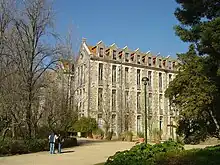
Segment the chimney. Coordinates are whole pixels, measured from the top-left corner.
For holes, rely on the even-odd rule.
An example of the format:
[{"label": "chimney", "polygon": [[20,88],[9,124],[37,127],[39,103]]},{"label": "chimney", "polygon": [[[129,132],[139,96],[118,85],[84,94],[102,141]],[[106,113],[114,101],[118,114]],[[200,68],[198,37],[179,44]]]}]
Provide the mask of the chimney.
[{"label": "chimney", "polygon": [[82,43],[86,43],[86,38],[82,38]]}]

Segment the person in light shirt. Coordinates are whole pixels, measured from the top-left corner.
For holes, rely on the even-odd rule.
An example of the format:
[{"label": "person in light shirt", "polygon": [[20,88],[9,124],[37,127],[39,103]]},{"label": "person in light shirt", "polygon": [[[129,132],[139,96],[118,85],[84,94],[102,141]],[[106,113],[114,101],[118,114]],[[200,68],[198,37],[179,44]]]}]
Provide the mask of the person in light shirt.
[{"label": "person in light shirt", "polygon": [[50,154],[55,154],[55,142],[58,137],[57,136],[57,135],[52,132],[49,136],[49,142],[50,150]]}]

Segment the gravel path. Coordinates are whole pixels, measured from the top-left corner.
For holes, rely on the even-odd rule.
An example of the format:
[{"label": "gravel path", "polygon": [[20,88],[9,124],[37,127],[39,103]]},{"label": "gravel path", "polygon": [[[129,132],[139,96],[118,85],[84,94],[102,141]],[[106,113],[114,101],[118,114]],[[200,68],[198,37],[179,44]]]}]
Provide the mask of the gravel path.
[{"label": "gravel path", "polygon": [[[72,148],[64,149],[62,154],[59,154],[51,155],[47,152],[42,152],[30,154],[12,156],[4,157],[0,157],[0,165],[91,165],[102,162],[106,161],[107,158],[115,153],[115,152],[128,149],[129,149],[136,144],[133,142],[119,142],[115,141],[107,142],[90,142],[81,140],[81,146],[74,147]],[[207,146],[208,145],[187,145],[186,144],[185,149],[199,148],[203,148]]]}]

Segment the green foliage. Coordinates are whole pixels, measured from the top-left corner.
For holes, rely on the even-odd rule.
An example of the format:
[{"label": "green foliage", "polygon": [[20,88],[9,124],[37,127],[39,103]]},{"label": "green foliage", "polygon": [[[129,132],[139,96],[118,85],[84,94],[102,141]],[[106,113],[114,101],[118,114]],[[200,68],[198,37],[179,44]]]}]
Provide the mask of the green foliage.
[{"label": "green foliage", "polygon": [[138,132],[138,134],[137,134],[139,138],[144,138],[144,133],[142,132]]},{"label": "green foliage", "polygon": [[[49,144],[48,139],[38,139],[20,140],[15,140],[8,138],[4,139],[4,141],[3,142],[2,137],[0,137],[0,155],[8,155],[23,154],[37,152],[44,151],[48,151],[49,149]],[[62,145],[63,148],[75,146],[77,145],[77,139],[75,138],[65,138],[65,139]]]},{"label": "green foliage", "polygon": [[131,165],[129,164],[136,165],[144,165],[155,157],[156,154],[164,152],[178,151],[182,151],[183,150],[183,146],[180,144],[173,141],[168,141],[161,144],[152,145],[148,144],[142,143],[133,147],[129,150],[118,152],[114,155],[108,158],[107,163],[106,161],[105,165]]},{"label": "green foliage", "polygon": [[96,135],[104,136],[104,131],[100,128],[98,128],[92,131],[92,133]]},{"label": "green foliage", "polygon": [[89,118],[85,117],[80,118],[77,122],[76,121],[73,127],[75,131],[80,132],[92,133],[92,131],[98,128],[98,125],[95,119],[93,118],[87,117]]},{"label": "green foliage", "polygon": [[219,109],[220,105],[220,42],[220,15],[219,1],[215,0],[210,1],[206,0],[203,1],[199,0],[191,0],[187,1],[181,0],[175,0],[180,6],[175,10],[175,15],[181,24],[175,27],[176,34],[185,42],[190,42],[191,44],[187,53],[178,55],[181,65],[179,66],[180,70],[175,79],[170,83],[169,87],[166,91],[166,97],[168,97],[170,101],[180,112],[180,117],[178,123],[177,134],[185,136],[185,141],[188,143],[197,143],[200,141],[205,139],[210,136],[214,136],[219,137],[220,133],[219,125],[220,121],[220,113]]},{"label": "green foliage", "polygon": [[219,160],[220,152],[220,147],[218,146],[214,146],[216,147],[208,147],[204,149],[195,149],[187,150],[180,152],[174,152],[176,151],[171,152],[158,154],[155,158],[153,164],[151,165],[184,165],[188,164],[193,165],[215,165],[220,164],[220,158]]}]

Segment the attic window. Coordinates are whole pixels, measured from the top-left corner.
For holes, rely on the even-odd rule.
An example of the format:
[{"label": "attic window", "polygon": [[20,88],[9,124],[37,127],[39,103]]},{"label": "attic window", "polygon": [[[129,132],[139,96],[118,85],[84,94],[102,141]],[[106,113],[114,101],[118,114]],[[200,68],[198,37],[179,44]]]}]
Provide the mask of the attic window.
[{"label": "attic window", "polygon": [[137,55],[137,63],[140,64],[140,55]]},{"label": "attic window", "polygon": [[171,61],[169,61],[168,64],[169,69],[171,69]]},{"label": "attic window", "polygon": [[165,69],[166,65],[166,60],[163,60],[163,66]]},{"label": "attic window", "polygon": [[129,62],[129,53],[125,53],[125,61],[128,62]]},{"label": "attic window", "polygon": [[100,48],[99,51],[99,56],[102,57],[103,57],[104,53],[104,49],[102,48]]},{"label": "attic window", "polygon": [[113,50],[113,60],[116,60],[116,50]]},{"label": "attic window", "polygon": [[145,63],[145,56],[142,56],[142,62]]},{"label": "attic window", "polygon": [[173,70],[175,67],[175,62],[173,62]]},{"label": "attic window", "polygon": [[162,66],[162,61],[163,60],[159,59],[159,68],[163,67]]},{"label": "attic window", "polygon": [[148,57],[148,66],[151,66],[152,65],[152,61],[151,57]]}]

